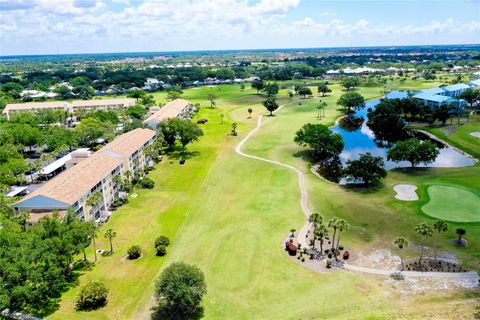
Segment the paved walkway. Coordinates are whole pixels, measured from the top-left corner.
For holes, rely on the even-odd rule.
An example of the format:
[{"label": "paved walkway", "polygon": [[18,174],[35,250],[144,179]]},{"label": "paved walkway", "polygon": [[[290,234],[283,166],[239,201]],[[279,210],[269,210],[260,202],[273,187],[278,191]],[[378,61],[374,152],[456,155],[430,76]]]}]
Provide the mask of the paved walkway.
[{"label": "paved walkway", "polygon": [[[242,151],[241,149],[246,142],[261,128],[264,115],[260,115],[257,120],[257,124],[255,128],[250,131],[240,142],[235,149],[236,153],[245,157],[269,163],[287,168],[295,172],[298,177],[298,183],[301,194],[300,201],[300,205],[308,221],[311,212],[310,208],[308,206],[308,193],[305,184],[305,176],[303,172],[291,165],[276,161],[248,154]],[[444,279],[462,279],[474,281],[478,281],[479,277],[476,272],[455,273],[441,272],[426,272],[404,271],[401,273],[407,277],[441,278]],[[347,270],[358,272],[389,276],[393,273],[398,272],[398,270],[388,269],[379,269],[357,266],[344,263],[342,267]],[[312,225],[308,222],[297,233],[297,241],[302,244],[302,247],[308,247],[307,234]],[[273,113],[280,111],[286,105],[282,105],[276,110]]]}]

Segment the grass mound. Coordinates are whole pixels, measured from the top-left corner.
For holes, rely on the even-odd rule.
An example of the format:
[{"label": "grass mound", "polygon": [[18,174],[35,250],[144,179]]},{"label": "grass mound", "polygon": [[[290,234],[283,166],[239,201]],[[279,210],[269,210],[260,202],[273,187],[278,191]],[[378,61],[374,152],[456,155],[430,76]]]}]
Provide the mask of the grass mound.
[{"label": "grass mound", "polygon": [[432,217],[454,222],[476,222],[480,221],[480,196],[477,191],[457,186],[437,185],[433,185],[428,187],[427,191],[430,199],[430,201],[421,208],[423,212]]}]

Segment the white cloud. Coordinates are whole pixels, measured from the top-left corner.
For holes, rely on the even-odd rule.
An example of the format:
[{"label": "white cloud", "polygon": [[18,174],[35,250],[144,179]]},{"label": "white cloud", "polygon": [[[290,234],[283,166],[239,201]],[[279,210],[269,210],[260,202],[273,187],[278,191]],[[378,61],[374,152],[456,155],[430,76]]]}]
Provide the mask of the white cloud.
[{"label": "white cloud", "polygon": [[412,40],[411,36],[426,37],[430,35],[443,36],[468,35],[472,38],[480,32],[480,21],[459,22],[453,19],[426,22],[420,25],[385,25],[375,24],[365,19],[347,22],[327,10],[319,15],[323,17],[319,22],[308,16],[297,21],[288,20],[288,13],[299,6],[299,0],[263,0],[254,4],[246,0],[185,0],[167,1],[149,0],[141,2],[125,0],[111,0],[123,4],[114,10],[103,0],[0,0],[0,8],[8,5],[9,12],[0,14],[0,55],[22,50],[26,53],[51,52],[55,50],[54,44],[73,52],[101,51],[181,50],[270,47],[327,46],[338,45],[342,40],[344,45],[377,44],[374,39],[399,39]]}]

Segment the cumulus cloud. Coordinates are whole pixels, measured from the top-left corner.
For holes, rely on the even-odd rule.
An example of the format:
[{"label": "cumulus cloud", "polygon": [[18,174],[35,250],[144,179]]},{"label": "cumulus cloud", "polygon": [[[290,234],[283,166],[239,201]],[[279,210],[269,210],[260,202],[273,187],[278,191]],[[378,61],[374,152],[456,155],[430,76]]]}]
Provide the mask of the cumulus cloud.
[{"label": "cumulus cloud", "polygon": [[125,0],[0,0],[0,8],[8,13],[0,14],[0,53],[15,51],[15,46],[26,48],[36,53],[51,51],[52,42],[62,47],[67,46],[74,52],[86,51],[75,47],[88,48],[97,51],[183,50],[200,49],[310,46],[310,47],[332,45],[332,40],[343,39],[346,45],[362,43],[371,44],[359,40],[380,38],[387,39],[410,39],[412,35],[434,35],[443,36],[468,35],[472,37],[480,32],[480,21],[459,21],[452,19],[441,21],[427,21],[417,25],[383,25],[363,19],[345,21],[339,16],[327,11],[316,14],[316,19],[307,16],[296,21],[289,19],[289,13],[300,5],[300,0],[264,0],[254,3],[248,0],[181,0],[169,1],[147,0],[142,2]]}]

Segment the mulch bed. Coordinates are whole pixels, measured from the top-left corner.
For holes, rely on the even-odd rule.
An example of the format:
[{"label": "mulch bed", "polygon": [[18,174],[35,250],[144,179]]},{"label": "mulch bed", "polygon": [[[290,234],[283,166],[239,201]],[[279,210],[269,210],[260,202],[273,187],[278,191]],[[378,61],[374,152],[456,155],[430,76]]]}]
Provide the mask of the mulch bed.
[{"label": "mulch bed", "polygon": [[405,264],[405,271],[413,271],[434,272],[465,272],[469,271],[465,269],[460,266],[460,265],[456,263],[439,260],[429,259],[423,258],[421,265],[418,263],[418,259],[407,261]]}]

